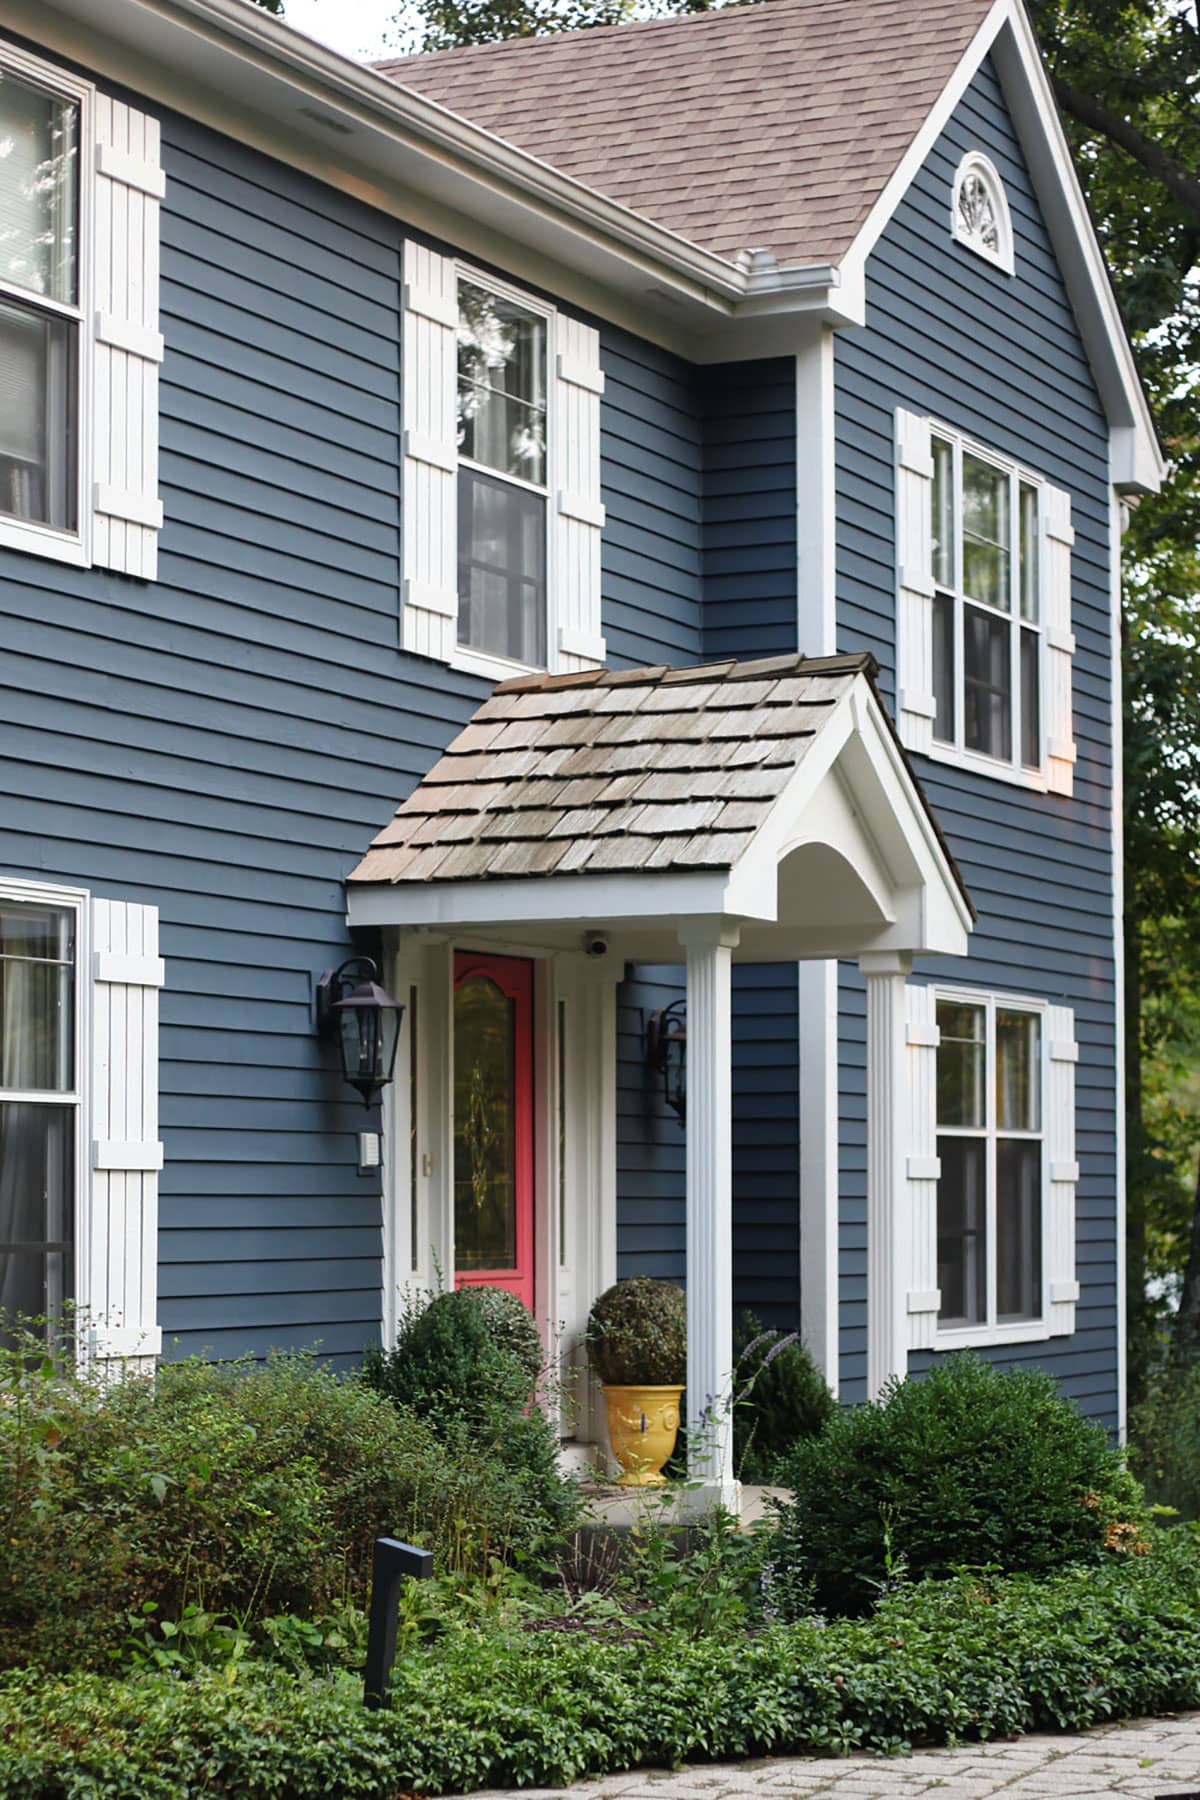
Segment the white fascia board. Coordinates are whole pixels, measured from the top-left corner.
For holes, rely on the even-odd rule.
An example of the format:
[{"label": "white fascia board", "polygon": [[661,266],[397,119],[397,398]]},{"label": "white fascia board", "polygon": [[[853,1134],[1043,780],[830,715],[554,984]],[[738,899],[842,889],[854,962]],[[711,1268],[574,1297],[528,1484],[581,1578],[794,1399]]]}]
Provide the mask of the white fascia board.
[{"label": "white fascia board", "polygon": [[[691,872],[622,872],[489,880],[348,885],[347,918],[350,927],[420,926],[453,930],[472,925],[488,927],[574,924],[596,928],[641,922],[730,915],[728,870]],[[759,896],[741,916],[773,919],[773,910],[764,910]]]},{"label": "white fascia board", "polygon": [[[917,941],[905,941],[905,949],[963,955],[973,922],[971,911],[907,765],[865,675],[856,677],[736,864],[729,882],[727,912],[749,918],[756,903],[761,917],[764,893],[776,894],[778,865],[792,848],[807,840],[804,819],[822,785],[852,745],[869,767],[875,795],[862,791],[850,776],[851,799],[879,863],[890,870],[894,886],[890,913],[903,902],[903,918],[898,911],[895,922],[897,932],[915,932]],[[910,866],[900,870],[885,841],[889,835],[904,847],[900,860]]]},{"label": "white fascia board", "polygon": [[1162,485],[1165,465],[1152,414],[1063,128],[1050,82],[1027,14],[1020,0],[1005,0],[1007,15],[991,49],[1094,374],[1109,423],[1113,483],[1120,492],[1154,492]]},{"label": "white fascia board", "polygon": [[839,270],[847,304],[865,290],[866,261],[988,53],[993,57],[1078,323],[1110,429],[1112,480],[1121,492],[1158,491],[1165,468],[1153,419],[1074,164],[1036,38],[1021,0],[996,0],[954,72],[871,211]]},{"label": "white fascia board", "polygon": [[[947,932],[946,954],[966,954],[966,937],[975,925],[972,910],[894,734],[865,678],[851,691],[859,741],[869,755],[885,801],[885,817],[893,818],[901,829],[919,871],[929,934]],[[926,947],[931,950],[943,947],[931,940]],[[950,948],[951,940],[961,948]]]}]

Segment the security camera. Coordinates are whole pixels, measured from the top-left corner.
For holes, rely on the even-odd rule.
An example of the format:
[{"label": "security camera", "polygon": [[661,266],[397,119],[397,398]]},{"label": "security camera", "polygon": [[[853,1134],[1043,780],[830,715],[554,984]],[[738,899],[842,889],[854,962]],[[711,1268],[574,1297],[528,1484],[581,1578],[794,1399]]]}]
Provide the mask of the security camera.
[{"label": "security camera", "polygon": [[585,934],[583,946],[585,952],[588,956],[598,958],[607,955],[609,947],[607,938],[603,933],[595,932]]}]

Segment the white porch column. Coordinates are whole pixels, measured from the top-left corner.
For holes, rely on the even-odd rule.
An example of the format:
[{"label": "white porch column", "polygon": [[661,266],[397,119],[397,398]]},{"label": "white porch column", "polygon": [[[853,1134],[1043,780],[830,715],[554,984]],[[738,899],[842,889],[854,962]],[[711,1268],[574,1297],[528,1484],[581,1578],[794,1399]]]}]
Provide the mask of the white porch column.
[{"label": "white porch column", "polygon": [[686,1122],[686,1255],[688,1331],[687,1386],[689,1479],[703,1484],[696,1498],[703,1505],[721,1504],[736,1512],[740,1489],[734,1476],[731,1408],[732,1348],[732,1207],[731,954],[738,941],[738,928],[717,919],[689,925],[679,932],[686,954],[687,1033]]},{"label": "white porch column", "polygon": [[866,981],[867,1011],[867,1397],[876,1398],[887,1379],[907,1374],[906,1272],[909,1252],[906,1208],[905,1081],[905,985],[912,968],[910,954],[879,951],[862,955],[858,963]]}]

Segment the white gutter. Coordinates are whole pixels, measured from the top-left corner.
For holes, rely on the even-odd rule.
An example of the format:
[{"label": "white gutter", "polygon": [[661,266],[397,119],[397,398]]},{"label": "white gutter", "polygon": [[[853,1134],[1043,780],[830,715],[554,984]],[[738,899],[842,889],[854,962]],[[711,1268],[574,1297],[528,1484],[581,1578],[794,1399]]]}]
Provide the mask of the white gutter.
[{"label": "white gutter", "polygon": [[266,62],[308,84],[367,123],[380,122],[443,156],[452,156],[488,179],[525,193],[543,207],[549,202],[566,216],[651,259],[661,261],[697,285],[734,302],[746,292],[746,271],[607,198],[419,93],[346,58],[244,0],[109,0],[107,14],[131,7],[185,20],[211,39],[247,47],[259,64]]}]

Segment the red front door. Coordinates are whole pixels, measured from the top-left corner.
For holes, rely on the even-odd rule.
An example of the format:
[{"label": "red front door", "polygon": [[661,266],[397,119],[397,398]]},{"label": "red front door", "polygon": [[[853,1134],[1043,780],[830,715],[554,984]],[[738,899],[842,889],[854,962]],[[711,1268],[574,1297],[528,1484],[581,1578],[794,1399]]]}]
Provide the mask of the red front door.
[{"label": "red front door", "polygon": [[533,967],[528,960],[457,952],[455,959],[454,1006],[454,1183],[456,1284],[491,1285],[512,1291],[532,1312],[534,1304],[534,1208],[532,1023]]}]

